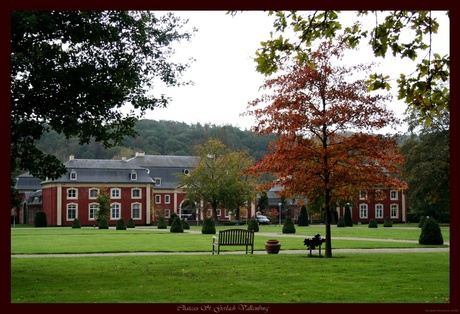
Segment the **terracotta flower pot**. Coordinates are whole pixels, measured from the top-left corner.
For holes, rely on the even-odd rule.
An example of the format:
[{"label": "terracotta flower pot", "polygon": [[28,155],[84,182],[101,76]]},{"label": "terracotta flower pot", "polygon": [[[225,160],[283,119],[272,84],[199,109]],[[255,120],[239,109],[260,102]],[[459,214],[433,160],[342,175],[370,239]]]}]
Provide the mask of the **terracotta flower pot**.
[{"label": "terracotta flower pot", "polygon": [[267,240],[265,244],[265,247],[268,254],[278,254],[280,249],[281,245],[278,240],[274,239],[269,239],[271,240]]}]

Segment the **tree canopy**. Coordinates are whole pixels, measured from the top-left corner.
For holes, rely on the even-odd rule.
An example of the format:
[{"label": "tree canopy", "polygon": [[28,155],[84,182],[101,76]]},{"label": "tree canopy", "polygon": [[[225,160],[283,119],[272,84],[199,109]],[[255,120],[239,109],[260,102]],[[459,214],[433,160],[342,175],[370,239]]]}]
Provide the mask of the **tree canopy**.
[{"label": "tree canopy", "polygon": [[[302,64],[313,65],[312,53],[318,41],[331,40],[341,37],[352,48],[357,48],[362,41],[367,41],[375,57],[384,58],[389,55],[417,62],[412,73],[401,73],[397,80],[398,92],[398,98],[402,100],[410,107],[419,110],[428,121],[432,115],[438,115],[441,111],[450,109],[450,96],[448,84],[450,75],[450,58],[449,54],[442,55],[436,51],[437,47],[432,45],[432,38],[438,32],[439,24],[432,11],[421,10],[413,11],[368,11],[364,10],[354,11],[356,15],[356,21],[349,25],[343,25],[341,18],[344,12],[330,10],[326,11],[269,11],[268,14],[275,17],[273,28],[272,37],[268,40],[261,42],[261,46],[256,53],[257,71],[267,75],[277,72],[286,59],[293,57]],[[391,89],[390,81],[395,79],[384,73],[369,73],[368,80],[368,90]],[[361,24],[362,17],[373,13],[376,22],[371,26]],[[449,17],[449,11],[441,11]]]},{"label": "tree canopy", "polygon": [[[326,212],[326,256],[331,258],[331,208],[333,204],[354,198],[360,190],[366,190],[373,187],[405,188],[405,184],[399,180],[403,159],[399,152],[396,135],[370,134],[398,122],[393,113],[386,108],[390,97],[377,93],[368,93],[368,85],[364,79],[353,79],[353,73],[372,70],[372,65],[334,66],[334,61],[340,58],[348,47],[342,40],[335,43],[323,42],[310,56],[313,67],[293,61],[280,65],[283,74],[267,79],[262,87],[267,93],[248,104],[248,114],[254,115],[257,121],[254,131],[261,134],[275,133],[279,137],[270,145],[270,152],[249,169],[251,174],[272,173],[279,179],[268,183],[265,188],[277,185],[282,188],[281,193],[286,196],[294,196],[301,195],[315,201],[321,200]],[[350,134],[350,130],[356,131]]]},{"label": "tree canopy", "polygon": [[[53,130],[69,139],[77,136],[80,144],[85,144],[94,139],[105,147],[109,147],[120,144],[124,137],[135,135],[135,121],[144,115],[146,111],[168,104],[169,97],[156,94],[155,87],[159,84],[177,86],[188,82],[181,82],[181,76],[192,60],[181,63],[171,62],[170,57],[174,54],[173,44],[185,40],[190,40],[194,32],[180,32],[186,22],[169,13],[159,16],[147,11],[11,11],[11,172],[22,168],[37,177],[54,179],[60,177],[67,170],[55,156],[44,153],[35,146],[44,133]],[[132,110],[127,112],[120,109],[131,106]]]}]

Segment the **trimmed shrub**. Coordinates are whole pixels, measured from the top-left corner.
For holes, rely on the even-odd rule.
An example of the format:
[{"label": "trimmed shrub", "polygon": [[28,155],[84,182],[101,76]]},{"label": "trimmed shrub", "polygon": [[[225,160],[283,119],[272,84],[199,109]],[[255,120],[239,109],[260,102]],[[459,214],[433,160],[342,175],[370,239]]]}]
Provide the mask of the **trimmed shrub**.
[{"label": "trimmed shrub", "polygon": [[296,233],[296,230],[293,221],[291,217],[286,217],[286,218],[283,225],[282,232],[284,234],[292,234]]},{"label": "trimmed shrub", "polygon": [[173,220],[170,228],[170,232],[175,233],[183,233],[184,229],[182,227],[181,219],[176,214],[176,216]]},{"label": "trimmed shrub", "polygon": [[419,238],[419,244],[430,245],[442,245],[443,243],[443,238],[440,227],[439,226],[437,221],[431,218],[426,218]]},{"label": "trimmed shrub", "polygon": [[117,220],[116,229],[117,230],[126,230],[127,228],[123,218],[121,218]]},{"label": "trimmed shrub", "polygon": [[168,221],[168,226],[172,226],[172,222],[173,223],[175,218],[179,216],[175,213],[172,213],[170,216],[169,220]]},{"label": "trimmed shrub", "polygon": [[133,219],[134,218],[130,217],[127,224],[127,228],[135,228],[135,224]]},{"label": "trimmed shrub", "polygon": [[81,225],[78,219],[76,218],[75,218],[72,223],[72,228],[81,228]]},{"label": "trimmed shrub", "polygon": [[421,216],[420,218],[418,227],[421,228],[423,228],[423,226],[427,218],[426,216]]},{"label": "trimmed shrub", "polygon": [[34,217],[34,226],[37,227],[47,227],[47,220],[46,213],[41,211],[37,211]]},{"label": "trimmed shrub", "polygon": [[345,220],[343,216],[339,217],[339,219],[337,223],[337,227],[345,227]]},{"label": "trimmed shrub", "polygon": [[186,229],[190,229],[190,226],[187,219],[183,218],[181,221],[182,228],[185,230]]},{"label": "trimmed shrub", "polygon": [[389,217],[385,217],[384,223],[383,226],[386,227],[392,227],[392,222]]},{"label": "trimmed shrub", "polygon": [[250,231],[258,232],[259,230],[259,225],[258,221],[254,218],[251,218],[248,222],[248,226],[247,230]]},{"label": "trimmed shrub", "polygon": [[301,208],[300,213],[298,220],[298,226],[307,226],[309,225],[308,216],[307,210],[305,205],[304,204]]},{"label": "trimmed shrub", "polygon": [[109,229],[109,227],[107,219],[103,218],[101,218],[98,223],[98,229]]},{"label": "trimmed shrub", "polygon": [[167,224],[165,219],[162,215],[159,219],[157,227],[159,229],[167,229]]},{"label": "trimmed shrub", "polygon": [[376,219],[371,219],[369,222],[368,228],[378,228],[378,225],[376,221],[374,220]]},{"label": "trimmed shrub", "polygon": [[347,205],[345,205],[344,221],[344,225],[348,227],[352,227],[353,225],[351,213],[350,207],[347,203]]},{"label": "trimmed shrub", "polygon": [[216,234],[216,230],[214,222],[212,218],[208,217],[206,217],[203,222],[202,229],[202,234]]}]

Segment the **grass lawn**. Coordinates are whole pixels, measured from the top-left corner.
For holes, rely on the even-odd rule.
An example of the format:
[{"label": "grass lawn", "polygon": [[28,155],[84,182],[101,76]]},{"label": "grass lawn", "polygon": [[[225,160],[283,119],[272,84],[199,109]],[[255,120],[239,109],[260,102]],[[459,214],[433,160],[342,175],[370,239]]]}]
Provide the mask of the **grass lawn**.
[{"label": "grass lawn", "polygon": [[[172,233],[167,230],[160,231],[152,227],[138,227],[126,230],[102,230],[90,228],[73,229],[65,227],[53,228],[11,228],[11,254],[43,254],[113,252],[208,252],[201,255],[176,255],[72,257],[11,258],[11,303],[140,303],[144,304],[197,303],[300,304],[307,303],[324,304],[411,303],[434,304],[448,304],[450,300],[450,260],[448,252],[402,253],[374,253],[370,254],[334,253],[336,248],[382,248],[427,247],[417,244],[420,229],[415,226],[371,229],[363,226],[355,226],[351,228],[333,228],[332,233],[333,258],[308,257],[303,238],[324,233],[324,226],[296,227],[296,234],[282,235],[280,226],[261,226],[255,237],[255,250],[263,250],[266,239],[277,238],[282,244],[280,254],[239,254],[211,255],[212,235],[202,235],[200,227],[193,226],[183,233]],[[444,242],[449,241],[449,227],[442,227]],[[299,254],[283,254],[283,250],[299,250]],[[382,239],[407,240],[413,242],[386,242]],[[244,249],[237,247],[224,247],[223,251]],[[347,240],[348,236],[362,239]]]}]

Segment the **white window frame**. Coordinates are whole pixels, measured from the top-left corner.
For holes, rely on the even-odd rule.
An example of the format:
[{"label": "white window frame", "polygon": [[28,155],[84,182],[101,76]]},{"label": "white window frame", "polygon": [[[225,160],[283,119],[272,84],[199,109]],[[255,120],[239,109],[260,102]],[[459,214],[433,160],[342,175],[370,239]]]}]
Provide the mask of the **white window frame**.
[{"label": "white window frame", "polygon": [[121,189],[119,188],[111,188],[110,191],[110,198],[113,199],[120,199],[121,197]]},{"label": "white window frame", "polygon": [[161,204],[161,195],[157,194],[156,196],[155,194],[155,204]]},{"label": "white window frame", "polygon": [[116,220],[120,219],[121,215],[121,204],[119,203],[112,203],[110,207],[110,219],[112,220]]},{"label": "white window frame", "polygon": [[[68,199],[78,199],[78,189],[76,188],[68,188],[66,192],[67,198]],[[73,194],[75,195],[71,195],[69,194],[73,191],[74,192]]]},{"label": "white window frame", "polygon": [[[78,204],[76,203],[68,203],[66,207],[66,220],[68,221],[72,221],[77,218],[78,218]],[[73,211],[74,213],[74,217],[71,217],[70,212]],[[71,208],[72,206],[72,210]]]},{"label": "white window frame", "polygon": [[164,200],[165,204],[170,204],[171,202],[171,196],[167,194],[168,195],[164,195]]},{"label": "white window frame", "polygon": [[[141,199],[142,197],[142,190],[139,188],[133,188],[131,191],[131,198],[134,199]],[[139,195],[137,196],[134,195],[135,190],[136,191],[138,191]]]},{"label": "white window frame", "polygon": [[130,174],[130,180],[134,181],[137,180],[137,172],[133,170],[132,170]]},{"label": "white window frame", "polygon": [[99,207],[99,204],[97,203],[90,203],[88,207],[88,219],[92,221],[95,221],[96,219],[96,214]]},{"label": "white window frame", "polygon": [[[397,204],[391,204],[390,207],[390,217],[393,218],[398,218],[399,216],[399,205]],[[395,214],[392,213],[396,212],[395,213]]]},{"label": "white window frame", "polygon": [[165,218],[170,218],[171,216],[171,210],[169,209],[165,209],[164,212]]},{"label": "white window frame", "polygon": [[161,178],[154,178],[155,186],[161,186]]},{"label": "white window frame", "polygon": [[70,180],[75,181],[73,180],[77,180],[77,174],[75,170],[71,170],[69,177],[70,177]]},{"label": "white window frame", "polygon": [[[143,204],[135,202],[137,203],[132,203],[131,208],[131,216],[133,219],[134,220],[140,220],[142,216],[142,205]],[[135,216],[134,213],[135,210],[138,210],[138,216]]]},{"label": "white window frame", "polygon": [[390,190],[390,200],[398,200],[398,191],[396,190]]},{"label": "white window frame", "polygon": [[[99,189],[97,188],[90,188],[89,191],[88,196],[89,194],[89,199],[97,199],[97,197],[99,194]],[[94,190],[96,193],[95,197],[94,195],[93,197],[91,194]]]},{"label": "white window frame", "polygon": [[361,191],[360,189],[359,194],[359,199],[362,200],[366,200],[367,198],[367,191]]},{"label": "white window frame", "polygon": [[368,205],[366,204],[360,204],[359,207],[359,217],[363,219],[366,218],[368,218]]},{"label": "white window frame", "polygon": [[375,217],[381,219],[379,218],[383,218],[384,212],[384,205],[380,203],[376,204],[375,205]]}]

